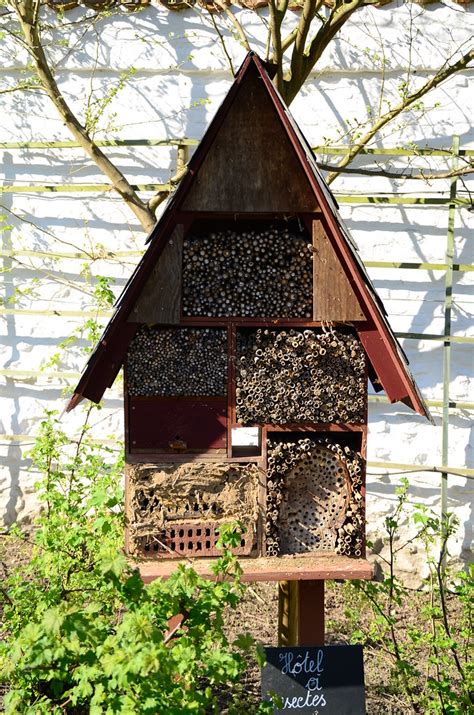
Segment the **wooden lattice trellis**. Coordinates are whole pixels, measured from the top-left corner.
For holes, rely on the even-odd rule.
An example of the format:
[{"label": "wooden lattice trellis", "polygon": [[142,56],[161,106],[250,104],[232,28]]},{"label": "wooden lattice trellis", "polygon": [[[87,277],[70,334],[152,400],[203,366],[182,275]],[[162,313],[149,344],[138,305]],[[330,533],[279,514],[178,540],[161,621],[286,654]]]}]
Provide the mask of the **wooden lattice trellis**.
[{"label": "wooden lattice trellis", "polygon": [[[452,335],[453,296],[452,291],[454,274],[474,271],[474,264],[463,264],[456,262],[454,253],[455,221],[458,210],[472,206],[471,198],[458,197],[459,179],[455,175],[451,180],[449,197],[406,196],[402,194],[377,196],[371,195],[336,194],[339,203],[370,204],[374,206],[401,205],[443,206],[447,209],[445,258],[444,263],[376,261],[365,261],[366,268],[425,270],[444,272],[444,329],[442,335],[414,332],[396,333],[398,338],[441,342],[443,346],[443,388],[441,400],[426,400],[428,406],[442,408],[442,429],[441,464],[426,466],[412,464],[377,461],[368,462],[369,468],[403,471],[428,471],[441,473],[441,512],[447,512],[448,474],[474,478],[474,469],[453,467],[449,465],[449,438],[450,416],[454,410],[474,410],[474,402],[458,401],[450,399],[450,381],[453,363],[452,346],[458,344],[474,344],[474,338]],[[0,256],[7,270],[12,267],[12,259],[28,258],[86,260],[90,257],[86,252],[76,251],[54,252],[16,249],[11,243],[10,229],[6,227],[3,232]],[[110,189],[109,184],[13,184],[0,186],[0,194],[22,194],[58,192],[73,194],[79,192],[99,193]],[[361,151],[372,156],[410,157],[417,156],[447,157],[455,167],[461,156],[474,156],[474,150],[460,149],[459,138],[454,136],[451,150],[385,148]],[[78,373],[70,371],[8,369],[0,369],[0,377],[13,380],[36,379],[55,380],[62,386],[77,379]],[[97,317],[97,311],[64,310],[60,306],[45,310],[24,309],[5,304],[0,307],[0,316],[27,316],[73,318]],[[151,146],[175,147],[181,164],[188,151],[198,143],[194,140],[182,139],[172,140],[130,140],[98,141],[101,146]],[[73,149],[79,145],[72,141],[52,141],[48,142],[0,142],[0,151],[21,151]],[[0,434],[0,441],[10,443],[27,443],[33,441],[30,434]],[[137,251],[114,251],[114,259],[106,256],[106,260],[135,259],[142,254]],[[343,147],[315,147],[316,154],[343,155],[347,150]],[[166,184],[144,184],[135,186],[136,190],[156,192],[170,187]],[[384,396],[370,395],[369,402],[385,402]],[[102,311],[98,317],[110,316],[110,312]]]}]

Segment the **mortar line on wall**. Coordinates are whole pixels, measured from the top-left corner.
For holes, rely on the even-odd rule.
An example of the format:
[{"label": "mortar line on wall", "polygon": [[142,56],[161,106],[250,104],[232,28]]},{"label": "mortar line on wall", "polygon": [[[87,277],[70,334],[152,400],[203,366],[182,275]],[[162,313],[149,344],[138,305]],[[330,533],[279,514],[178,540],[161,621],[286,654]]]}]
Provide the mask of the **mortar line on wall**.
[{"label": "mortar line on wall", "polygon": [[[104,318],[111,317],[114,311],[100,311],[49,309],[44,310],[6,308],[0,307],[0,316],[16,315],[33,316],[84,318],[94,317],[95,318]],[[470,344],[474,343],[474,337],[468,336],[448,336],[425,333],[416,333],[394,332],[395,336],[400,339],[417,340],[423,340],[437,342],[447,342],[461,344]],[[296,323],[294,327],[299,327]]]},{"label": "mortar line on wall", "polygon": [[[467,198],[461,198],[402,195],[400,191],[397,195],[383,194],[358,195],[354,194],[341,194],[334,192],[335,197],[339,203],[356,204],[374,204],[433,206],[441,206],[453,204],[458,207],[471,206],[471,200]],[[39,184],[19,184],[8,186],[0,186],[0,193],[106,193],[113,193],[114,189],[112,184],[52,184]],[[136,191],[149,192],[171,191],[173,187],[168,183],[153,183],[135,184],[131,183],[131,187]]]},{"label": "mortar line on wall", "polygon": [[[179,77],[201,77],[208,80],[210,72],[215,79],[220,78],[231,83],[233,79],[233,75],[228,68],[207,66],[197,67],[190,66],[186,67],[171,65],[167,67],[140,67],[134,75],[135,79],[154,77],[174,78]],[[379,78],[379,72],[369,67],[345,67],[324,67],[320,69],[311,71],[308,75],[308,79],[318,80],[336,78],[340,76],[347,77],[356,77]],[[108,79],[129,70],[129,66],[117,65],[113,66],[104,66],[94,67],[94,76],[104,79]],[[67,67],[63,66],[57,73],[61,78],[70,75],[87,77],[91,76],[91,68],[80,64],[72,64]],[[25,66],[18,62],[14,62],[10,65],[1,65],[0,70],[0,75],[9,75],[24,74]],[[384,75],[398,77],[400,73],[405,74],[409,71],[409,67],[400,64],[384,70]],[[434,75],[439,71],[437,67],[426,65],[421,65],[416,68],[417,76]],[[469,77],[474,71],[472,67],[469,66],[462,70],[462,77]]]},{"label": "mortar line on wall", "polygon": [[[65,389],[64,381],[78,379],[82,373],[76,372],[49,372],[8,369],[2,369],[0,372],[0,377],[10,378],[19,382],[32,379],[42,378],[47,382],[44,384],[53,389]],[[469,402],[461,400],[449,400],[449,410],[474,410],[474,402]],[[379,395],[369,394],[368,399],[369,403],[379,404],[392,405],[385,395]],[[443,407],[443,400],[430,399],[428,398],[424,400],[429,407]],[[51,383],[50,381],[55,379],[62,382]]]},{"label": "mortar line on wall", "polygon": [[[390,462],[368,461],[367,466],[372,468],[390,470],[397,470],[398,473],[416,473],[435,472],[433,473],[447,472],[455,476],[463,478],[474,478],[474,469],[470,469],[447,466],[409,464]],[[29,435],[18,435],[0,434],[0,443],[18,442],[28,444],[34,443],[36,437]],[[118,439],[108,438],[91,438],[91,442],[99,444],[107,444],[121,449],[122,442]]]}]

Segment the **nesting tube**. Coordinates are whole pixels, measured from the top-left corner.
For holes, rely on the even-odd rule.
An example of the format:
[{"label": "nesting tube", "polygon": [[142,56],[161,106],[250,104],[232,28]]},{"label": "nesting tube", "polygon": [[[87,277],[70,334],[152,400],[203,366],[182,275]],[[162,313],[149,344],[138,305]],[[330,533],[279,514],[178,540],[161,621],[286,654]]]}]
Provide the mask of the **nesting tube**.
[{"label": "nesting tube", "polygon": [[360,490],[362,485],[361,472],[362,458],[356,451],[343,447],[327,438],[304,438],[287,441],[268,440],[268,455],[267,503],[265,529],[268,555],[278,549],[278,553],[301,553],[311,551],[328,551],[339,554],[360,557],[362,552],[364,515]]},{"label": "nesting tube", "polygon": [[125,364],[125,370],[129,394],[133,396],[225,396],[227,391],[227,335],[225,330],[214,328],[166,328],[141,326],[130,344]]},{"label": "nesting tube", "polygon": [[244,230],[236,223],[234,227],[217,231],[197,231],[190,233],[184,241],[183,256],[183,312],[185,316],[195,316],[222,317],[226,316],[312,318],[312,262],[313,252],[304,232],[287,226],[273,226]]},{"label": "nesting tube", "polygon": [[365,421],[367,394],[365,353],[356,336],[333,329],[324,333],[316,329],[300,331],[295,329],[285,330],[258,329],[238,331],[236,385],[239,397],[244,401],[238,404],[236,414],[238,421],[243,424],[261,423],[282,424],[311,422],[320,423],[346,423],[359,424]]}]

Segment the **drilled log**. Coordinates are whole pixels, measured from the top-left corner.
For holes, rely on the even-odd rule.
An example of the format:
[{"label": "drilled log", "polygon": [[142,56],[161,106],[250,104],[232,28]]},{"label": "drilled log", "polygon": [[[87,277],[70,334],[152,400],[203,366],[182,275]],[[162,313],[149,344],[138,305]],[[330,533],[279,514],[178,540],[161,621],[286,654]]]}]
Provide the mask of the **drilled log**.
[{"label": "drilled log", "polygon": [[268,470],[266,520],[265,526],[267,554],[291,554],[318,551],[327,551],[349,555],[360,555],[363,543],[363,527],[364,519],[361,494],[362,480],[362,457],[348,447],[342,447],[326,438],[303,438],[290,441],[270,440],[268,444]]}]

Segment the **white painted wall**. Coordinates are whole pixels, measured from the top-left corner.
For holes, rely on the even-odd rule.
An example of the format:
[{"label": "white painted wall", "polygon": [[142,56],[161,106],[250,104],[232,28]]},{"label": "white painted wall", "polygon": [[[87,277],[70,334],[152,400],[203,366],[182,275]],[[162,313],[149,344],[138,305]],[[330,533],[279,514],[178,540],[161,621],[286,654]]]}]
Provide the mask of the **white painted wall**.
[{"label": "white painted wall", "polygon": [[[41,377],[27,374],[45,367],[61,341],[80,329],[84,319],[80,312],[91,310],[90,287],[80,273],[85,260],[66,258],[55,260],[48,254],[86,251],[100,243],[106,251],[140,251],[145,238],[138,224],[119,199],[108,193],[38,193],[18,191],[1,195],[5,215],[2,250],[14,250],[14,257],[3,257],[2,287],[5,301],[0,317],[0,515],[5,522],[29,518],[38,509],[32,486],[37,476],[28,469],[27,453],[44,409],[63,409],[63,392],[77,380],[63,375],[81,371],[84,361],[75,347],[64,354],[59,370],[48,368]],[[137,71],[107,110],[114,138],[155,139],[200,138],[231,83],[231,74],[209,19],[194,10],[174,14],[158,6],[136,14],[107,19],[81,37],[70,53],[56,49],[57,75],[62,90],[81,116],[89,90],[107,91],[132,64]],[[461,5],[391,4],[359,13],[329,50],[291,108],[311,144],[337,143],[348,121],[365,116],[367,106],[378,107],[382,85],[393,103],[410,62],[420,80],[429,77],[456,48],[469,42],[473,27],[473,12]],[[444,262],[448,213],[446,206],[341,204],[341,210],[366,260]],[[463,148],[473,147],[473,93],[467,89],[473,70],[449,81],[425,100],[426,113],[411,113],[394,127],[387,127],[372,146],[404,146],[413,143],[447,149],[457,133]],[[441,463],[441,409],[434,407],[435,427],[403,407],[377,403],[370,406],[369,461],[435,466]],[[444,272],[374,268],[369,271],[387,308],[394,331],[443,334]],[[5,185],[105,183],[103,177],[79,150],[3,149],[1,182]],[[38,92],[2,94],[0,142],[71,139],[47,99]],[[138,183],[166,181],[174,170],[175,150],[164,147],[107,148],[107,152],[131,180]],[[443,385],[443,343],[414,339],[402,341],[425,398],[441,401]],[[449,182],[398,181],[349,175],[332,184],[337,194],[401,193],[442,198],[449,195]],[[394,507],[398,476],[376,467],[368,467],[368,535],[376,538],[384,518]],[[473,480],[450,476],[449,505],[458,515],[461,524],[451,549],[454,555],[465,559],[472,540]],[[470,413],[466,409],[452,409],[449,434],[449,466],[473,469]],[[453,345],[450,399],[474,401],[472,344]],[[454,273],[453,335],[466,336],[472,329],[472,273]],[[120,387],[109,391],[95,431],[99,439],[114,438],[123,432]],[[455,214],[455,261],[472,264],[474,215],[465,208]],[[414,499],[440,509],[440,475],[430,471],[409,474]],[[130,275],[137,256],[93,261],[91,268],[93,275],[113,275],[118,293]],[[4,40],[0,49],[0,82],[4,88],[19,80],[25,57]],[[234,7],[235,12],[251,36],[253,48],[263,53],[265,38],[262,16]],[[245,50],[227,35],[228,48],[237,67],[243,59]],[[72,432],[81,421],[78,411],[62,418],[66,429]],[[474,191],[474,182],[467,178],[458,186],[460,197]],[[381,72],[379,37],[383,40],[386,68]],[[443,159],[430,160],[430,167],[448,167]],[[405,570],[419,569],[415,555]],[[81,16],[79,9],[67,14],[67,20]],[[45,316],[27,311],[58,311]],[[401,162],[384,159],[392,168]],[[20,252],[35,251],[40,255],[26,256]],[[418,167],[428,165],[425,159],[417,160]],[[14,304],[7,301],[18,291]]]}]

